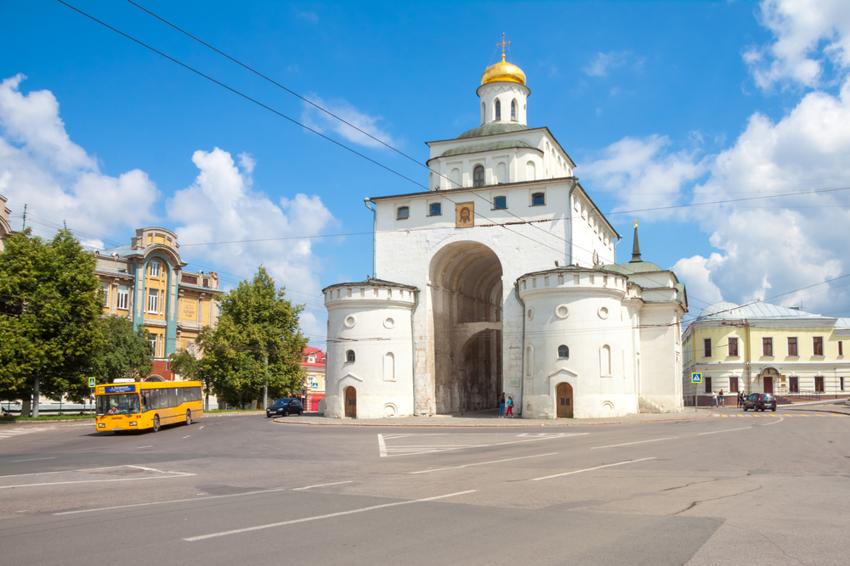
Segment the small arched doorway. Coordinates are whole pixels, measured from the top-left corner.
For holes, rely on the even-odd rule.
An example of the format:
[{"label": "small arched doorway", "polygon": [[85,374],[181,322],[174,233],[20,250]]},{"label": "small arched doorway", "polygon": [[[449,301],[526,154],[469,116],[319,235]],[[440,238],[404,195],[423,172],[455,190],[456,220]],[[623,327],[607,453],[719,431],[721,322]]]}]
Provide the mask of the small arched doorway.
[{"label": "small arched doorway", "polygon": [[774,386],[775,382],[780,376],[779,372],[774,368],[770,367],[764,369],[762,373],[763,392],[769,394],[774,394]]},{"label": "small arched doorway", "polygon": [[569,383],[561,382],[556,387],[557,418],[574,418],[573,408],[574,403],[572,386]]},{"label": "small arched doorway", "polygon": [[346,418],[357,418],[357,412],[356,389],[352,385],[345,388],[344,402],[345,404],[344,413]]}]

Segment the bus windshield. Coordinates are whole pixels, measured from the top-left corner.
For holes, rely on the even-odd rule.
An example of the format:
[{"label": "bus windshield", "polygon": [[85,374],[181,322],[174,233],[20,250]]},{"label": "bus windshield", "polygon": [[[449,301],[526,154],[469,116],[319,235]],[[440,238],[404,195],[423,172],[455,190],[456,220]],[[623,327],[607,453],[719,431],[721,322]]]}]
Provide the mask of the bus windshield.
[{"label": "bus windshield", "polygon": [[115,394],[113,395],[102,395],[97,397],[97,415],[109,415],[139,413],[139,398],[137,394]]}]

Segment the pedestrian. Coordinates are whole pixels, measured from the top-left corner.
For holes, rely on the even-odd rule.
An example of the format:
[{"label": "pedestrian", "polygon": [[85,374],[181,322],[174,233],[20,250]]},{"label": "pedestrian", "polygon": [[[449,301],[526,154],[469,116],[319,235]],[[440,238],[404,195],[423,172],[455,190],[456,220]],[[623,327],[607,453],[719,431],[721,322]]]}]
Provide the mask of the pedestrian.
[{"label": "pedestrian", "polygon": [[509,417],[513,418],[513,407],[514,403],[512,397],[513,396],[508,396],[506,403],[506,416]]},{"label": "pedestrian", "polygon": [[725,400],[724,393],[723,389],[721,389],[718,396],[718,404],[721,405],[725,406]]},{"label": "pedestrian", "polygon": [[503,418],[505,413],[506,403],[505,394],[506,393],[502,392],[499,398],[498,409],[498,414],[499,418]]},{"label": "pedestrian", "polygon": [[719,406],[718,405],[718,397],[717,392],[713,391],[712,392],[712,405],[715,407]]},{"label": "pedestrian", "polygon": [[743,406],[743,392],[741,392],[739,391],[737,395],[737,406],[739,407]]}]

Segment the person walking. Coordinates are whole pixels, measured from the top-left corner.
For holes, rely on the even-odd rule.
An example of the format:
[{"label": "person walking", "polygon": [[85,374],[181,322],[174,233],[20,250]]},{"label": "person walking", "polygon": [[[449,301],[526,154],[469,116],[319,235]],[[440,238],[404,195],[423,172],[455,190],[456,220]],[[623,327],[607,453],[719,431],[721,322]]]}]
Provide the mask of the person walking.
[{"label": "person walking", "polygon": [[509,417],[513,418],[513,407],[514,403],[512,397],[513,396],[508,396],[507,400],[506,401],[506,416]]},{"label": "person walking", "polygon": [[715,407],[719,406],[718,405],[718,399],[717,392],[713,391],[712,392],[712,405]]},{"label": "person walking", "polygon": [[725,406],[725,402],[724,391],[725,390],[721,389],[718,396],[718,406],[721,405]]},{"label": "person walking", "polygon": [[503,418],[505,413],[506,403],[505,394],[506,393],[502,392],[499,398],[498,410],[498,414],[499,418]]}]

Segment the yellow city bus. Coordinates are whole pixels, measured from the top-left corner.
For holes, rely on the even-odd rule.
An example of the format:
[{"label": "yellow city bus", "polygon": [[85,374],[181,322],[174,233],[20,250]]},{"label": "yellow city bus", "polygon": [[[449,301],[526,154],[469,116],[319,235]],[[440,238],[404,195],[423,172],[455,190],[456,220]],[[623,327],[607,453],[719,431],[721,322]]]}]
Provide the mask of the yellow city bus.
[{"label": "yellow city bus", "polygon": [[202,383],[198,381],[180,381],[176,382],[144,382],[97,385],[95,390],[96,400],[96,431],[102,432],[152,429],[155,433],[161,426],[179,423],[190,424],[202,416],[203,412],[202,397]]}]

